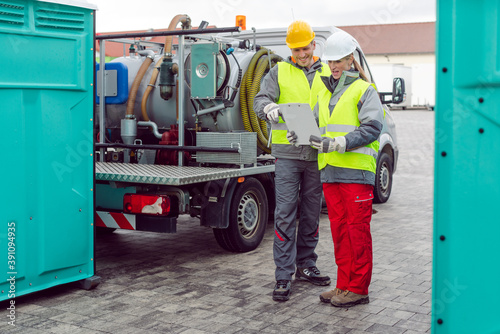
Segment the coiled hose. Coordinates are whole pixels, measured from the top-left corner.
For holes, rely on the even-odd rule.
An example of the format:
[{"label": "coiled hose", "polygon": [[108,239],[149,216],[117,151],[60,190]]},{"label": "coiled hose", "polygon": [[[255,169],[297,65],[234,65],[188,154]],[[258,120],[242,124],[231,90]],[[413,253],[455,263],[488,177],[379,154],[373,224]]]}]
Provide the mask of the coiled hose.
[{"label": "coiled hose", "polygon": [[248,67],[248,68],[243,77],[240,92],[240,106],[243,124],[246,131],[257,133],[257,145],[259,149],[266,153],[272,152],[268,146],[269,139],[267,125],[266,121],[259,119],[255,113],[253,107],[254,99],[260,89],[260,85],[263,75],[279,61],[284,60],[279,56],[270,52],[268,49],[262,48],[253,56]]}]

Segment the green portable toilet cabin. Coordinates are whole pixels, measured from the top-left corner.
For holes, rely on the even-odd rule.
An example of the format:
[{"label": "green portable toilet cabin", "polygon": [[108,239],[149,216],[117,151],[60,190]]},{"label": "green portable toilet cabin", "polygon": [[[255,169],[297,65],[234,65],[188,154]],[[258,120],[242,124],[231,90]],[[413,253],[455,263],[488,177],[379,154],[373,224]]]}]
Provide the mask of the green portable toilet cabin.
[{"label": "green portable toilet cabin", "polygon": [[499,27],[500,1],[439,0],[437,4],[437,46],[437,84],[435,148],[434,243],[432,301],[432,333],[437,334],[483,333],[492,334],[500,333],[499,311],[498,302],[500,295],[497,285],[500,281],[499,241],[500,235],[500,220],[497,208],[500,191],[500,72]]},{"label": "green portable toilet cabin", "polygon": [[94,232],[93,219],[94,203],[93,158],[94,52],[95,6],[79,1],[0,0],[0,44],[2,48],[0,55],[0,108],[4,121],[0,134],[4,147],[1,167],[4,184],[0,226],[0,266],[3,277],[0,286],[0,300],[6,300],[61,284],[78,281],[89,287],[99,280],[94,275]]}]

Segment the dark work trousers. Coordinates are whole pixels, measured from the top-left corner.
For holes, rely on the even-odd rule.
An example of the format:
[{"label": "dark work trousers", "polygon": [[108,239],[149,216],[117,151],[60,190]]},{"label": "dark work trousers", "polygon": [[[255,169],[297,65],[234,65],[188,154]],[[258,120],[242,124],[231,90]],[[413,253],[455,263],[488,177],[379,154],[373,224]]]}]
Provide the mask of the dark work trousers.
[{"label": "dark work trousers", "polygon": [[[275,191],[276,195],[275,224],[275,231],[273,253],[276,266],[275,276],[277,280],[291,280],[296,267],[303,268],[316,265],[317,256],[315,249],[319,239],[319,217],[321,208],[322,188],[318,166],[316,161],[306,161],[278,158],[275,165]],[[297,230],[297,211],[300,199],[300,216]]]}]

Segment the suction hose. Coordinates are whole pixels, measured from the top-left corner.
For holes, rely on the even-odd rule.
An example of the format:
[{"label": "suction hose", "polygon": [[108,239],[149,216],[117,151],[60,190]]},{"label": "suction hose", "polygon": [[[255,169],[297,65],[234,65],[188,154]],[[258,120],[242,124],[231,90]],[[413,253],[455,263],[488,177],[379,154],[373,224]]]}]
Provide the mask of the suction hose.
[{"label": "suction hose", "polygon": [[254,99],[260,89],[261,80],[264,74],[279,61],[284,60],[279,56],[272,53],[268,54],[268,49],[262,48],[253,56],[246,72],[243,77],[242,84],[240,91],[240,106],[243,124],[246,131],[257,133],[257,144],[260,149],[266,153],[272,152],[268,146],[268,131],[266,121],[259,119],[253,109],[253,105]]},{"label": "suction hose", "polygon": [[127,101],[126,114],[125,118],[132,118],[134,114],[134,106],[137,94],[141,81],[153,60],[153,57],[148,56],[142,64],[135,78],[129,93],[129,97]]},{"label": "suction hose", "polygon": [[[163,62],[163,58],[160,58],[156,64],[148,86],[147,87],[143,95],[141,103],[141,108],[142,116],[145,121],[150,121],[147,113],[147,102],[149,98],[151,92],[156,82],[159,72],[159,68],[162,62]],[[174,17],[171,22],[168,28],[168,31],[173,31],[177,26],[181,21],[183,30],[191,28],[191,20],[189,16],[180,14]],[[164,58],[168,57],[172,58],[172,46],[173,36],[166,36],[164,47]],[[179,68],[175,67],[174,71]]]}]

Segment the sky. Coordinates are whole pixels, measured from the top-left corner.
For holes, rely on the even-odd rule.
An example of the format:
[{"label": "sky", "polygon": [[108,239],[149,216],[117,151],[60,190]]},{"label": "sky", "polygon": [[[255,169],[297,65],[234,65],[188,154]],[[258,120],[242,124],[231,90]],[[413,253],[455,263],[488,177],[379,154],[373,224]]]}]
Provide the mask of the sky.
[{"label": "sky", "polygon": [[283,1],[267,0],[144,0],[140,1],[120,0],[85,0],[89,3],[96,5],[98,9],[96,16],[96,32],[111,32],[168,28],[173,17],[178,14],[187,14],[191,19],[193,26],[198,26],[201,21],[208,21],[210,25],[214,25],[218,27],[235,27],[235,15],[245,15],[247,30],[253,28],[273,28],[286,27],[295,20],[304,20],[313,26],[337,26],[436,21],[436,0],[313,0],[289,0]]}]

